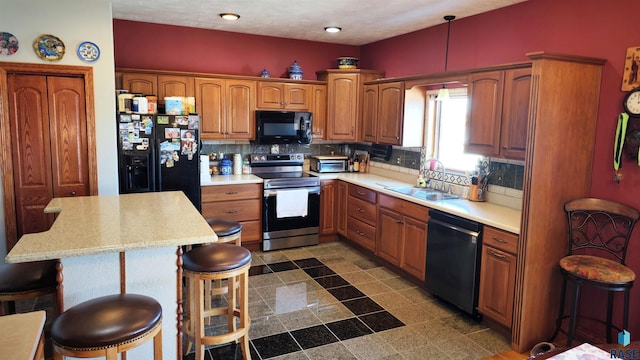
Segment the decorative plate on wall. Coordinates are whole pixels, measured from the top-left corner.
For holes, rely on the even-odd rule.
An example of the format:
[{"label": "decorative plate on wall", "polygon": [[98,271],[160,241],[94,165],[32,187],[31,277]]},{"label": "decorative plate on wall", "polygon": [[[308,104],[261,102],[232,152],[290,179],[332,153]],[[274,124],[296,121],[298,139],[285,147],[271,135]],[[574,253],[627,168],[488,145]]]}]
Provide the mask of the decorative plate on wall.
[{"label": "decorative plate on wall", "polygon": [[41,59],[49,61],[57,61],[63,58],[65,51],[65,46],[63,42],[58,37],[48,34],[44,34],[37,38],[33,44],[35,52]]},{"label": "decorative plate on wall", "polygon": [[92,42],[86,41],[81,43],[78,47],[77,52],[78,57],[85,62],[92,63],[98,60],[100,56],[100,50],[98,46]]},{"label": "decorative plate on wall", "polygon": [[17,38],[13,34],[6,32],[0,32],[0,55],[11,55],[18,51],[19,45]]}]

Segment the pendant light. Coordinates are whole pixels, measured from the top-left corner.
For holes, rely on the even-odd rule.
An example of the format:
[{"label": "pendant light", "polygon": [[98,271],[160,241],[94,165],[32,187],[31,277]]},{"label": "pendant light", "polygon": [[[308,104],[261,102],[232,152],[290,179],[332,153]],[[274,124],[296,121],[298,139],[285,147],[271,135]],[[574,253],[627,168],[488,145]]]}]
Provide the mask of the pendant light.
[{"label": "pendant light", "polygon": [[[451,15],[447,15],[443,17],[448,23],[447,37],[445,55],[445,65],[444,69],[446,73],[447,70],[448,58],[448,49],[449,45],[450,29],[451,21],[455,19],[455,16]],[[441,101],[450,99],[449,90],[445,87],[444,83],[441,89],[440,89],[436,98],[437,101]]]}]

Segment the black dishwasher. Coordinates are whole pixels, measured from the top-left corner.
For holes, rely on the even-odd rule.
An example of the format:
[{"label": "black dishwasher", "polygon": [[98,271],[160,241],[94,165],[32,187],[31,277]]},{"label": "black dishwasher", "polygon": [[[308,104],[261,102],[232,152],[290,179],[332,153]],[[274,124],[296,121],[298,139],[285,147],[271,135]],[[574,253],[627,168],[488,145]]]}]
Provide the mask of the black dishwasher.
[{"label": "black dishwasher", "polygon": [[479,273],[480,263],[482,224],[437,210],[430,210],[428,224],[425,287],[437,297],[457,307],[475,318],[479,319],[477,308]]}]

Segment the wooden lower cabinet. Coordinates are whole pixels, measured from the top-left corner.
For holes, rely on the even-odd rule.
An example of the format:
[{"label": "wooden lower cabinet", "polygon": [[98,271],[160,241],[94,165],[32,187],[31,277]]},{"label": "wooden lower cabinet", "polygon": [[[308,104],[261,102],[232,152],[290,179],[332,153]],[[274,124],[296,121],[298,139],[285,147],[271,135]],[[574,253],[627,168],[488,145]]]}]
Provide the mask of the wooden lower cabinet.
[{"label": "wooden lower cabinet", "polygon": [[393,264],[420,280],[424,281],[425,276],[428,208],[423,206],[389,196],[380,194],[379,198],[378,221],[378,231],[376,241],[376,255]]},{"label": "wooden lower cabinet", "polygon": [[376,251],[376,255],[399,267],[400,265],[401,254],[403,250],[403,234],[404,230],[403,215],[385,208],[381,207],[378,214],[379,219],[377,241],[378,245]]},{"label": "wooden lower cabinet", "polygon": [[516,250],[518,235],[485,226],[483,238],[478,309],[481,314],[494,320],[508,328],[512,326],[514,299],[515,291],[516,261],[517,261]]},{"label": "wooden lower cabinet", "polygon": [[241,184],[234,185],[206,186],[202,187],[202,215],[206,218],[218,218],[236,221],[240,222],[243,226],[242,233],[242,244],[259,243],[262,239],[261,217],[262,195],[262,184]]},{"label": "wooden lower cabinet", "polygon": [[376,207],[377,201],[377,192],[369,189],[352,184],[348,184],[348,194],[346,208],[347,222],[347,238],[359,245],[373,252],[376,246],[376,237],[377,215]]},{"label": "wooden lower cabinet", "polygon": [[337,183],[335,203],[336,207],[335,210],[337,219],[336,220],[336,229],[338,234],[343,236],[347,236],[347,212],[348,190],[348,184],[342,181],[338,181]]},{"label": "wooden lower cabinet", "polygon": [[336,202],[337,186],[338,180],[321,180],[320,207],[320,220],[319,233],[321,237],[327,235],[335,235],[337,232],[337,211],[335,211]]}]

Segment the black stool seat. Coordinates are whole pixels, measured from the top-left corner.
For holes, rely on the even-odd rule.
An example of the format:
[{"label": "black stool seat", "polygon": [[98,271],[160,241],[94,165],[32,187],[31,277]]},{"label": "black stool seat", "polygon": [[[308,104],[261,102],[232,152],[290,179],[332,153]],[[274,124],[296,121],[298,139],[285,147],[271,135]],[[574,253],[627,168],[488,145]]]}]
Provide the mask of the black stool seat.
[{"label": "black stool seat", "polygon": [[242,226],[239,222],[223,219],[213,218],[211,219],[207,219],[207,222],[211,227],[216,234],[220,237],[225,237],[233,235],[238,233],[242,230]]},{"label": "black stool seat", "polygon": [[96,348],[109,347],[138,338],[160,324],[162,316],[162,309],[159,303],[154,299],[146,296],[134,294],[119,294],[106,296],[84,302],[72,307],[61,314],[54,322],[51,329],[51,337],[53,342],[64,348]]},{"label": "black stool seat", "polygon": [[183,269],[194,272],[218,272],[227,271],[239,268],[251,262],[251,254],[249,250],[239,246],[231,244],[211,244],[211,245],[194,248],[183,255]]},{"label": "black stool seat", "polygon": [[50,287],[56,287],[56,260],[49,260],[47,261],[40,261],[24,263],[6,264],[0,264],[0,293],[10,293],[25,292]]}]

